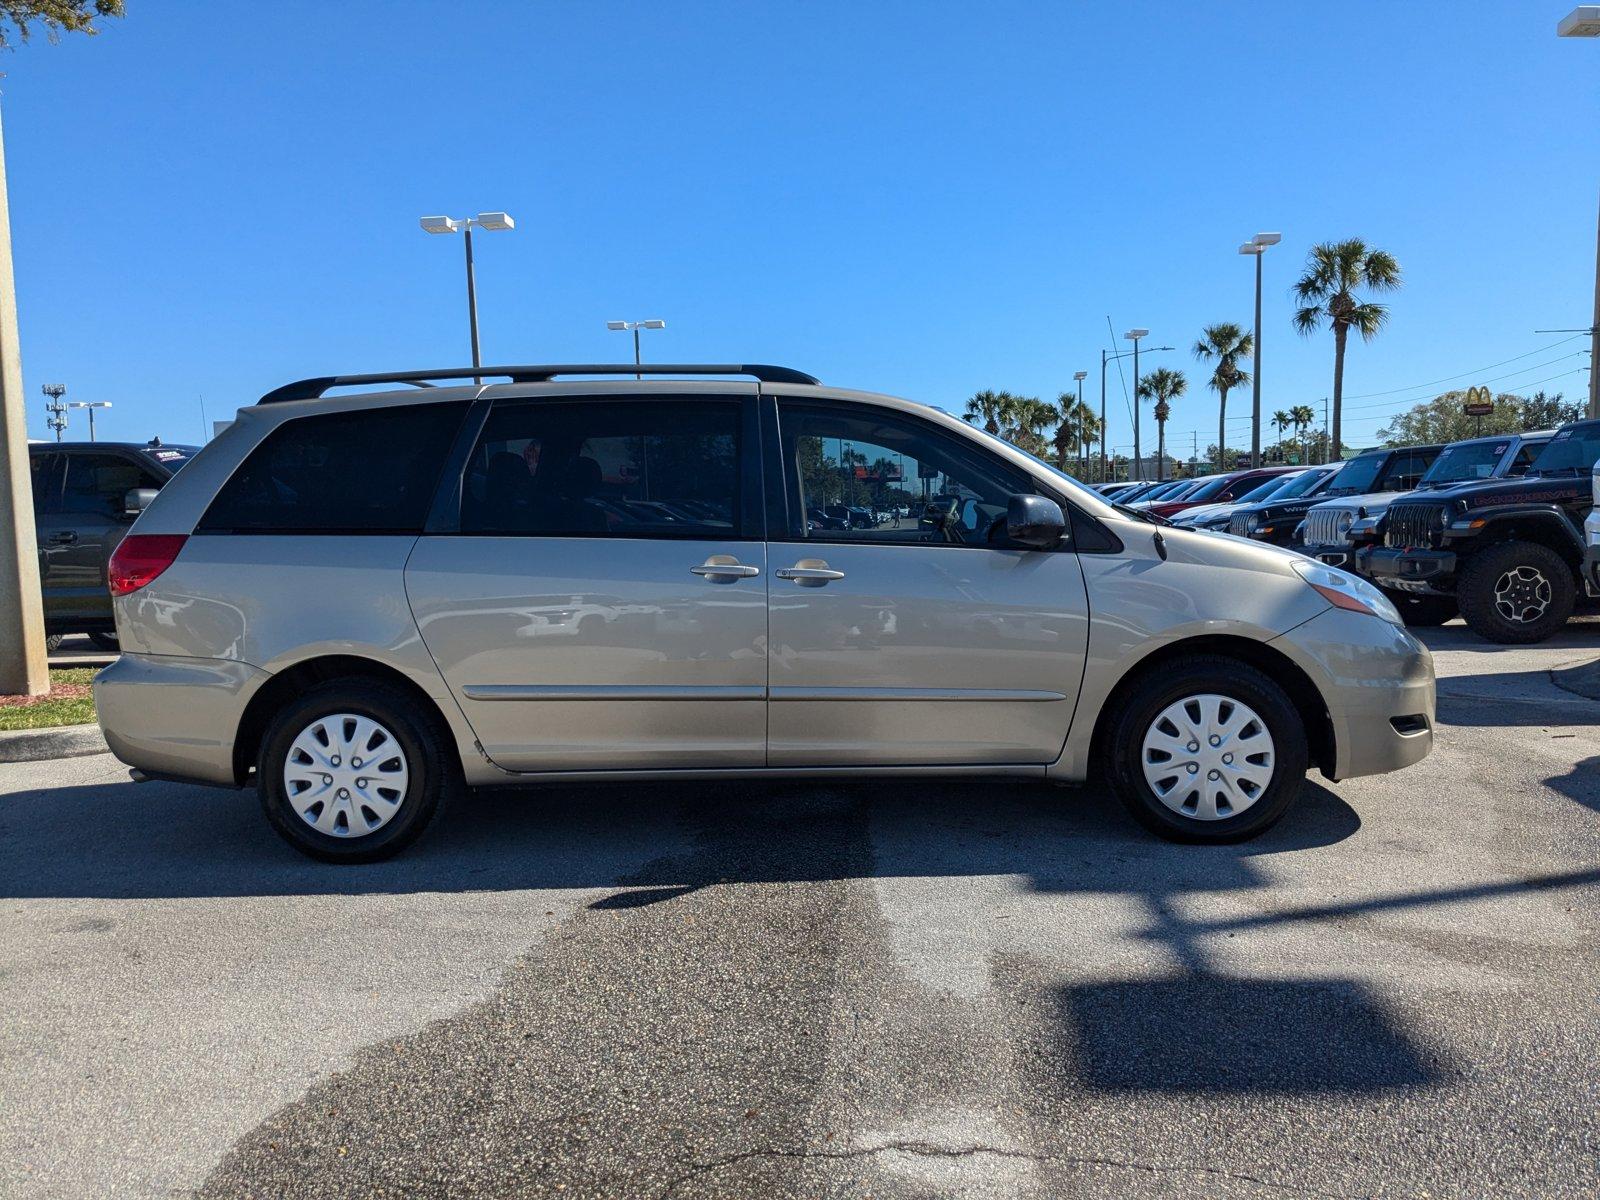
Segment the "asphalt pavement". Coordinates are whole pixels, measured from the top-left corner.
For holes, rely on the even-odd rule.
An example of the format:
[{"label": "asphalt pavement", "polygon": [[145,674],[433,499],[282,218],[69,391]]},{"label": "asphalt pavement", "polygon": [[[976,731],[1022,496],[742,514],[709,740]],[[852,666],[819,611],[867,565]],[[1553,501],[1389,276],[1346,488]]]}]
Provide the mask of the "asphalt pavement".
[{"label": "asphalt pavement", "polygon": [[1600,1190],[1600,938],[1600,702],[1573,684],[1600,655],[1600,621],[1586,621],[1533,649],[1487,646],[1457,624],[1427,633],[1441,677],[1439,743],[1429,760],[1400,774],[1331,785],[1314,778],[1297,808],[1270,834],[1242,846],[1195,848],[1151,840],[1100,786],[1075,791],[1012,781],[594,786],[469,796],[396,862],[344,869],[304,861],[268,832],[252,794],[127,781],[110,756],[0,766],[0,1194],[7,1197],[728,1196],[1012,1197],[1585,1196]]}]

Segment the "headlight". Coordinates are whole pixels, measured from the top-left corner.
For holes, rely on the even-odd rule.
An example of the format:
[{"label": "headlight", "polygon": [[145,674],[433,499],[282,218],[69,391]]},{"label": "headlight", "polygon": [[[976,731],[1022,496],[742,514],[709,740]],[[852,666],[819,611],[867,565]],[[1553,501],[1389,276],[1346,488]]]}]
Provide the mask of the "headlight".
[{"label": "headlight", "polygon": [[1355,517],[1353,513],[1349,511],[1345,511],[1340,514],[1336,523],[1336,528],[1337,536],[1341,538],[1348,534],[1354,523]]},{"label": "headlight", "polygon": [[1359,577],[1313,560],[1296,560],[1290,565],[1314,590],[1335,607],[1378,617],[1400,627],[1404,626],[1403,618],[1395,607],[1379,589]]},{"label": "headlight", "polygon": [[1259,529],[1261,523],[1259,514],[1252,513],[1247,517],[1246,524],[1246,530],[1252,533]]}]

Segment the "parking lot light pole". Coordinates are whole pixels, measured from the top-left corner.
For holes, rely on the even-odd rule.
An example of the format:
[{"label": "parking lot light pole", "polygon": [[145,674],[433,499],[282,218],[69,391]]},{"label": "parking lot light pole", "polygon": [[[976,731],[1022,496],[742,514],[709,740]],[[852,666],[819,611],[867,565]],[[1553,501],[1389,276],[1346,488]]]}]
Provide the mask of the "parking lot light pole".
[{"label": "parking lot light pole", "polygon": [[108,408],[114,406],[109,400],[99,402],[69,402],[68,407],[88,410],[89,430],[89,439],[92,443],[95,439],[95,410],[101,408]]},{"label": "parking lot light pole", "polygon": [[[1591,326],[1588,331],[1591,339],[1591,356],[1587,416],[1591,418],[1600,417],[1600,221],[1597,221],[1597,237],[1594,306]],[[1579,5],[1558,22],[1557,33],[1559,37],[1573,37],[1600,38],[1600,5]]]},{"label": "parking lot light pole", "polygon": [[[1112,353],[1102,348],[1101,355],[1100,403],[1102,475],[1108,477],[1108,466],[1106,436],[1108,427],[1106,423],[1106,368],[1108,363],[1134,355],[1136,351]],[[1148,352],[1169,351],[1174,349],[1171,345],[1151,348]]]},{"label": "parking lot light pole", "polygon": [[1266,247],[1281,242],[1281,232],[1257,233],[1252,240],[1239,247],[1239,254],[1253,256],[1255,260],[1255,285],[1252,372],[1252,437],[1251,468],[1260,467],[1261,416],[1261,384],[1262,286],[1263,282],[1262,261]]},{"label": "parking lot light pole", "polygon": [[1074,373],[1073,377],[1077,385],[1077,405],[1078,411],[1076,418],[1080,424],[1078,435],[1081,461],[1086,458],[1083,446],[1083,431],[1081,427],[1081,415],[1083,406],[1082,398],[1083,381],[1089,373],[1085,371],[1079,371]]},{"label": "parking lot light pole", "polygon": [[[640,334],[641,329],[665,329],[665,322],[659,318],[640,321],[607,321],[606,325],[609,330],[618,331],[631,331],[633,335],[636,368],[642,365]],[[636,371],[636,379],[642,379],[642,371]]]},{"label": "parking lot light pole", "polygon": [[[475,227],[490,231],[508,231],[516,228],[513,218],[505,212],[481,212],[476,217],[454,218],[443,216],[427,216],[420,218],[419,224],[424,231],[431,234],[449,234],[460,232],[464,234],[467,293],[472,361],[474,367],[481,367],[481,360],[475,282],[472,232]],[[481,384],[482,378],[475,376],[475,382]]]},{"label": "parking lot light pole", "polygon": [[1149,334],[1149,330],[1144,328],[1136,328],[1125,331],[1124,338],[1133,342],[1133,395],[1134,471],[1142,470],[1142,459],[1140,429],[1139,389],[1139,344],[1141,339]]}]

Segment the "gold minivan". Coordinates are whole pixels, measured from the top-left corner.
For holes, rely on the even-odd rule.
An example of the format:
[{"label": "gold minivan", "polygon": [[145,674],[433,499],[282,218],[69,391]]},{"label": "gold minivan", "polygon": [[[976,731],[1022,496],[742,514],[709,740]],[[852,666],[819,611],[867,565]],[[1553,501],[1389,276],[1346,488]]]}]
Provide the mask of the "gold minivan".
[{"label": "gold minivan", "polygon": [[343,862],[382,859],[418,837],[446,796],[461,788],[567,780],[964,774],[1080,782],[1102,769],[1136,817],[1160,835],[1199,842],[1249,838],[1282,817],[1312,765],[1332,780],[1404,768],[1431,749],[1435,706],[1432,661],[1382,594],[1361,579],[1292,553],[1216,532],[1183,530],[1117,506],[1041,461],[931,406],[826,386],[794,369],[754,365],[644,366],[534,365],[312,378],[270,392],[204,449],[152,501],[115,553],[109,579],[123,655],[95,681],[100,722],[112,750],[140,776],[258,788],[270,824],[307,855]]}]

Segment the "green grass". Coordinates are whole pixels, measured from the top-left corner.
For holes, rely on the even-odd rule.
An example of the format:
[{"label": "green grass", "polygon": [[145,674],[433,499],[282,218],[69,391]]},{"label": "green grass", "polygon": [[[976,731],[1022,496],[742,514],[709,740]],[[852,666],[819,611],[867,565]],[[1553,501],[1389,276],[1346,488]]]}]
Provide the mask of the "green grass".
[{"label": "green grass", "polygon": [[94,668],[50,669],[52,693],[22,705],[0,707],[0,731],[19,730],[92,723],[96,718],[92,694],[62,695],[55,693],[59,685],[89,685],[96,672]]}]

